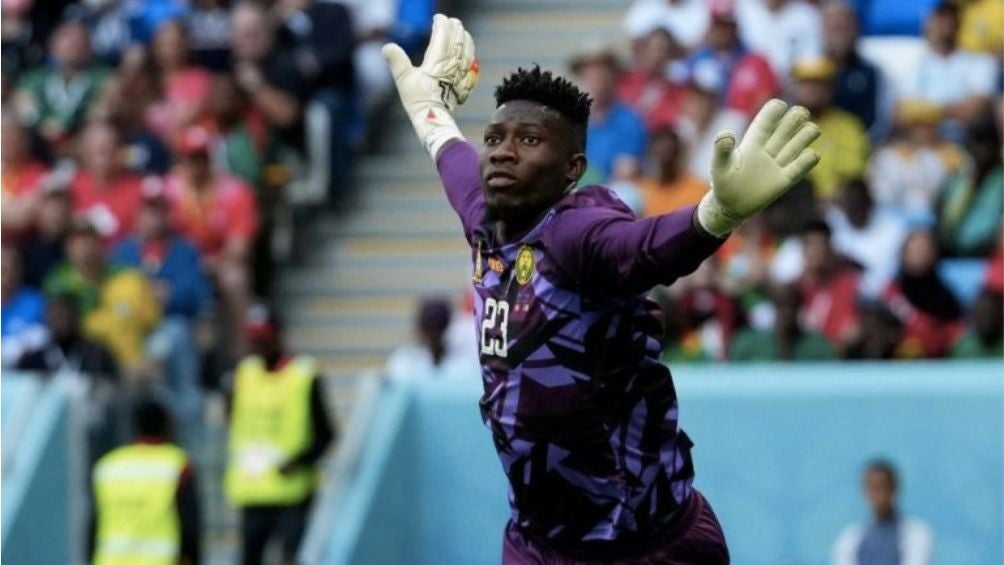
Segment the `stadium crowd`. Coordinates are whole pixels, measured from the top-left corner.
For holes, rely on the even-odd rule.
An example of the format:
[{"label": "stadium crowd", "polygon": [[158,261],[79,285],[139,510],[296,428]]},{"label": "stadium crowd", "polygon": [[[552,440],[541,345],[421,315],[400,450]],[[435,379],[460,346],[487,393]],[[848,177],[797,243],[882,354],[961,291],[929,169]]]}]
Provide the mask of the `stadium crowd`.
[{"label": "stadium crowd", "polygon": [[594,99],[587,146],[590,182],[606,182],[643,217],[698,203],[708,187],[712,142],[717,131],[730,129],[738,134],[765,100],[775,96],[806,107],[823,133],[814,146],[823,158],[807,179],[731,236],[719,253],[688,278],[655,294],[666,313],[667,361],[963,358],[1004,356],[1004,238],[1000,227],[1004,208],[1004,173],[1001,150],[1004,7],[991,1],[940,2],[921,14],[916,3],[889,4],[881,14],[890,21],[899,13],[913,16],[922,33],[915,66],[897,58],[895,70],[868,59],[862,47],[862,29],[882,28],[883,21],[863,21],[852,1],[636,0],[622,22],[631,45],[628,57],[603,44],[586,48],[572,60],[569,68]]},{"label": "stadium crowd", "polygon": [[[367,139],[368,117],[392,86],[378,51],[385,40],[416,48],[428,30],[434,3],[375,2],[179,0],[118,0],[58,1],[6,0],[2,4],[2,104],[3,366],[52,374],[67,370],[88,375],[96,389],[161,394],[182,424],[201,420],[204,387],[211,386],[249,350],[243,320],[250,306],[270,297],[286,242],[320,204],[338,208],[346,199],[353,161]],[[125,439],[120,435],[95,451],[99,452]],[[127,408],[117,420],[128,421]]]}]

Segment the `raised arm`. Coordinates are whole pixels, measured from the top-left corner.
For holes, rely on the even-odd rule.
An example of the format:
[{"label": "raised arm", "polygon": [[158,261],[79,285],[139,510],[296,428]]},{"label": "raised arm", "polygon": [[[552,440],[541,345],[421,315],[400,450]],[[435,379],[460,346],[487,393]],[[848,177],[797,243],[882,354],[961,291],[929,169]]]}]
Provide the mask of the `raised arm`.
[{"label": "raised arm", "polygon": [[434,18],[430,40],[422,64],[415,68],[402,49],[394,43],[384,45],[383,52],[393,75],[402,104],[421,142],[436,163],[451,205],[461,218],[466,236],[470,239],[471,231],[480,221],[485,206],[481,190],[477,153],[464,139],[452,115],[456,107],[466,100],[478,82],[478,64],[475,57],[473,40],[459,20],[438,14]]},{"label": "raised arm", "polygon": [[629,293],[641,292],[657,284],[669,284],[679,277],[691,272],[720,246],[725,237],[745,220],[769,205],[812,169],[820,157],[808,147],[819,135],[819,128],[808,120],[808,112],[802,107],[790,107],[778,100],[771,100],[760,110],[738,147],[733,133],[723,131],[715,140],[715,154],[712,166],[713,187],[696,208],[688,207],[663,216],[638,221],[625,207],[605,201],[610,198],[600,188],[580,198],[593,198],[597,202],[582,202],[561,214],[549,234],[556,261],[565,276],[582,288]]}]

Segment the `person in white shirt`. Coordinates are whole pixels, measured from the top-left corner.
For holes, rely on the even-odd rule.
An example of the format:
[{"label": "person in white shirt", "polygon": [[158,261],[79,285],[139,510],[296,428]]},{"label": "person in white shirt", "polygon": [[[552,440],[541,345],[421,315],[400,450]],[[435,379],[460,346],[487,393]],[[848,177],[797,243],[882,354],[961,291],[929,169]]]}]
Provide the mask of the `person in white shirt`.
[{"label": "person in white shirt", "polygon": [[859,294],[869,298],[877,298],[898,270],[900,250],[906,237],[907,227],[898,215],[886,209],[876,207],[867,184],[861,180],[848,183],[841,187],[836,200],[836,205],[827,211],[826,219],[832,231],[832,244],[836,251],[861,265],[864,269],[859,284]]},{"label": "person in white shirt", "polygon": [[741,137],[747,125],[747,119],[738,111],[726,108],[719,108],[718,101],[720,93],[724,87],[724,79],[716,70],[698,66],[689,82],[689,92],[684,104],[683,112],[677,125],[678,134],[688,147],[688,155],[687,166],[690,173],[709,182],[714,139],[718,132],[728,130]]},{"label": "person in white shirt", "polygon": [[896,470],[890,462],[876,459],[867,466],[864,476],[864,489],[873,514],[869,522],[850,525],[844,529],[834,544],[831,554],[831,565],[928,565],[932,554],[933,538],[930,528],[923,521],[902,515],[896,505],[898,479]]},{"label": "person in white shirt", "polygon": [[958,9],[953,3],[943,2],[934,8],[925,22],[924,30],[926,42],[925,51],[908,86],[908,96],[927,100],[941,106],[945,118],[960,123],[969,122],[988,109],[1000,69],[991,55],[966,51],[957,48],[959,25]]},{"label": "person in white shirt", "polygon": [[822,28],[819,9],[803,0],[738,0],[737,14],[743,42],[750,49],[764,55],[769,60],[777,77],[788,77],[790,69],[794,62],[801,59],[816,58],[822,55]]},{"label": "person in white shirt", "polygon": [[640,39],[658,28],[665,28],[688,50],[694,47],[703,40],[709,21],[709,10],[707,0],[636,0],[629,9],[623,21],[623,28],[631,39]]},{"label": "person in white shirt", "polygon": [[[457,345],[451,323],[453,316],[451,303],[445,299],[434,298],[423,301],[418,308],[415,321],[416,343],[399,346],[391,353],[386,362],[385,372],[390,381],[400,381],[434,379],[457,379],[472,378],[478,374],[477,358],[474,354],[474,347],[460,349]],[[471,324],[467,323],[467,333],[473,335]]]}]

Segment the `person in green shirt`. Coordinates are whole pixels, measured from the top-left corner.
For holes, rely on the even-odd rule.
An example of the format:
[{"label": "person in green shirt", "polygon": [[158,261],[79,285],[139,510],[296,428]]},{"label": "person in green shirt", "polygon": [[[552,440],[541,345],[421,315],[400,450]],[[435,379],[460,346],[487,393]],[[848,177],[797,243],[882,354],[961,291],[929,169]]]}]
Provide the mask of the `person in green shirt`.
[{"label": "person in green shirt", "polygon": [[820,361],[834,359],[836,354],[833,346],[823,335],[804,329],[799,320],[799,313],[802,303],[801,294],[796,285],[779,285],[770,291],[770,297],[775,313],[775,320],[773,329],[744,328],[737,333],[731,343],[728,356],[730,361]]},{"label": "person in green shirt", "polygon": [[958,359],[993,358],[1000,359],[1004,358],[1004,318],[1000,315],[1004,305],[1004,297],[1001,293],[987,289],[982,292],[974,303],[970,313],[971,327],[955,345],[950,353],[952,357]]},{"label": "person in green shirt", "polygon": [[966,256],[981,256],[993,247],[1004,213],[1004,168],[1002,164],[1000,135],[995,126],[995,121],[988,117],[975,123],[970,127],[966,147],[972,158],[970,164],[948,179],[941,201],[939,220],[939,234],[942,246],[951,254]]},{"label": "person in green shirt", "polygon": [[70,20],[60,25],[54,33],[50,43],[49,55],[52,62],[51,66],[37,69],[26,74],[17,84],[15,103],[19,117],[26,123],[37,128],[44,139],[58,148],[66,146],[83,123],[91,104],[96,100],[109,74],[108,69],[93,64],[88,30],[81,21]]}]

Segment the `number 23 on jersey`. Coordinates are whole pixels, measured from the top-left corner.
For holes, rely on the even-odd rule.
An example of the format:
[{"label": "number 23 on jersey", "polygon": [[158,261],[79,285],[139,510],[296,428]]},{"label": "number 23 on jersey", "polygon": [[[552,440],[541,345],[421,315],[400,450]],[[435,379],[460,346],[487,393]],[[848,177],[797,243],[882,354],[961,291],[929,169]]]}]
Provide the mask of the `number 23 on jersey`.
[{"label": "number 23 on jersey", "polygon": [[[481,326],[480,342],[482,355],[492,355],[503,358],[507,356],[508,339],[509,305],[507,301],[489,297],[485,300],[484,309],[484,314]],[[496,326],[498,328],[497,336],[490,335],[495,333]]]}]

